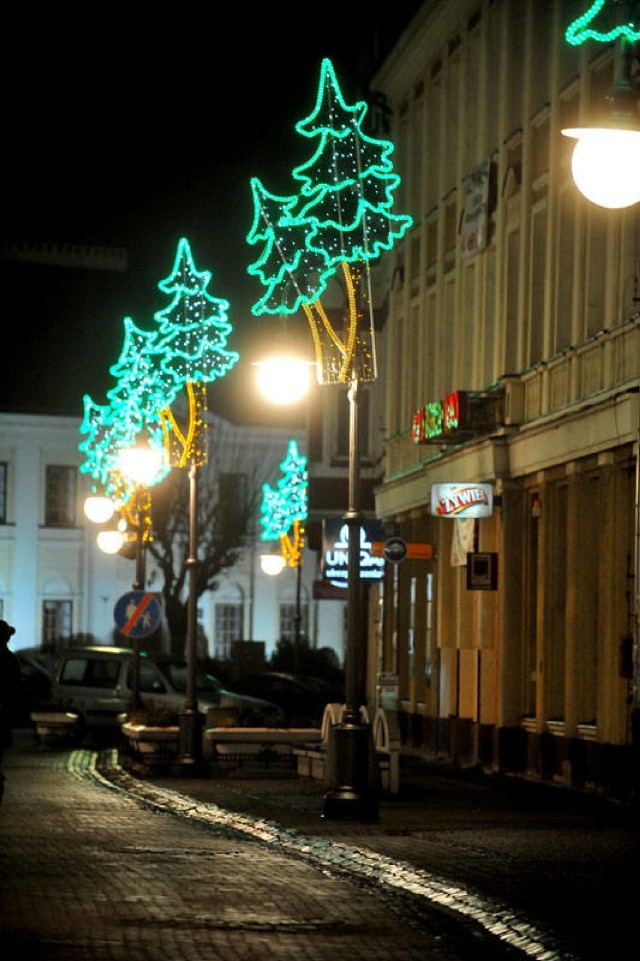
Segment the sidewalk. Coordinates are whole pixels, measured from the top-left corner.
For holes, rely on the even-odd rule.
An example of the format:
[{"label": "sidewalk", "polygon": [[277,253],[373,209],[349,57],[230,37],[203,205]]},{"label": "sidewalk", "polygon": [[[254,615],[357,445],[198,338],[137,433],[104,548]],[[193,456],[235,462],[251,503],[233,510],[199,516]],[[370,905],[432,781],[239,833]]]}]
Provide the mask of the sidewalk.
[{"label": "sidewalk", "polygon": [[[510,943],[519,943],[536,957],[535,942],[541,941],[542,958],[587,961],[615,957],[612,941],[622,944],[636,938],[637,893],[640,889],[640,815],[603,799],[562,787],[403,757],[400,795],[381,797],[377,823],[326,820],[322,817],[324,786],[305,778],[265,776],[264,771],[243,777],[241,772],[192,780],[158,777],[143,781],[143,788],[179,793],[179,807],[187,800],[218,806],[221,823],[238,825],[251,832],[241,819],[248,816],[264,833],[264,824],[273,825],[273,836],[282,843],[283,830],[301,834],[316,853],[330,846],[368,852],[367,870],[378,877],[393,869],[399,886],[461,913],[462,917],[476,916],[486,928],[502,932]],[[344,855],[345,866],[358,870]]]},{"label": "sidewalk", "polygon": [[[6,789],[0,812],[0,874],[3,959],[11,960],[24,948],[32,961],[183,959],[327,958],[347,950],[352,958],[443,961],[487,961],[507,957],[545,961],[588,961],[616,956],[615,944],[634,943],[637,893],[640,888],[640,830],[627,812],[565,790],[448,769],[405,758],[399,797],[381,799],[378,823],[327,821],[321,817],[324,786],[304,779],[272,776],[138,779],[119,767],[115,750],[46,751],[36,748],[29,732],[21,732],[5,757]],[[57,889],[47,896],[51,880]]]}]

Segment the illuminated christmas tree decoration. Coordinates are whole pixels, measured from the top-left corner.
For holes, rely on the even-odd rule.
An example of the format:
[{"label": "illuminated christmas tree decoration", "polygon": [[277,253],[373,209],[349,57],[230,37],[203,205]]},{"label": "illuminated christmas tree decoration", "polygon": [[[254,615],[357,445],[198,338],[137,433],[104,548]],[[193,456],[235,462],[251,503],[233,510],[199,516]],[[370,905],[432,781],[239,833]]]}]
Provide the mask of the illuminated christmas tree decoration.
[{"label": "illuminated christmas tree decoration", "polygon": [[252,309],[254,315],[269,314],[295,313],[301,305],[311,303],[318,299],[327,287],[323,272],[327,265],[323,253],[307,249],[308,225],[290,219],[289,210],[297,201],[297,197],[278,197],[268,192],[257,177],[251,181],[254,203],[254,222],[247,238],[249,244],[264,243],[263,253],[256,262],[248,267],[248,273],[257,277],[268,290]]},{"label": "illuminated christmas tree decoration", "polygon": [[122,350],[118,361],[108,371],[117,380],[116,386],[106,393],[115,417],[124,419],[131,427],[131,432],[135,437],[147,423],[161,423],[160,412],[173,403],[182,386],[181,382],[171,371],[167,372],[161,367],[162,355],[156,346],[156,333],[139,329],[130,317],[125,317],[124,322],[125,331]]},{"label": "illuminated christmas tree decoration", "polygon": [[210,271],[197,271],[187,238],[182,238],[179,242],[171,275],[157,285],[161,291],[173,297],[168,307],[155,313],[154,319],[160,325],[157,348],[162,356],[161,369],[187,389],[188,403],[187,424],[181,428],[169,407],[162,412],[165,443],[173,466],[182,467],[194,462],[199,466],[206,462],[205,434],[206,384],[224,376],[239,360],[239,353],[227,349],[227,339],[233,328],[227,319],[228,301],[212,297],[207,290],[211,277]]},{"label": "illuminated christmas tree decoration", "polygon": [[[227,337],[233,328],[227,319],[228,302],[211,296],[207,291],[211,276],[210,272],[196,270],[187,239],[179,241],[172,274],[159,284],[159,289],[173,297],[170,306],[153,315],[160,329],[146,332],[125,316],[123,345],[118,361],[108,370],[117,382],[107,393],[108,404],[99,406],[87,394],[84,398],[84,415],[80,430],[87,437],[78,446],[87,458],[79,469],[94,478],[119,509],[124,509],[136,490],[136,482],[122,471],[121,455],[135,446],[142,435],[157,454],[163,456],[162,466],[144,483],[155,484],[165,477],[171,466],[183,466],[187,463],[203,464],[207,458],[204,446],[206,402],[206,383],[224,375],[239,359],[238,352],[226,350]],[[187,424],[180,427],[171,407],[185,387],[188,401]]]},{"label": "illuminated christmas tree decoration", "polygon": [[300,565],[304,540],[304,530],[303,523],[308,516],[307,499],[308,475],[307,470],[307,458],[299,454],[296,440],[291,440],[288,446],[287,457],[280,466],[283,474],[274,490],[269,484],[263,484],[263,496],[261,521],[263,528],[261,539],[265,541],[280,540],[282,555],[290,566],[294,567]]},{"label": "illuminated christmas tree decoration", "polygon": [[169,277],[158,284],[159,290],[173,297],[169,306],[155,313],[154,319],[160,326],[156,350],[162,357],[161,366],[181,387],[189,381],[206,383],[224,375],[239,361],[239,353],[226,349],[227,339],[233,328],[227,319],[228,301],[213,297],[206,291],[212,277],[209,271],[198,271],[195,266],[188,241],[183,237],[179,242],[172,272]]},{"label": "illuminated christmas tree decoration", "polygon": [[598,20],[604,21],[606,17],[597,17],[605,7],[604,14],[608,13],[610,7],[620,5],[614,0],[595,0],[587,10],[570,24],[565,33],[565,40],[575,47],[590,39],[606,43],[614,42],[618,37],[623,37],[632,42],[640,39],[640,24],[638,17],[640,5],[636,2],[629,2],[628,6],[630,15],[628,21],[611,26],[603,21],[596,27],[591,24],[598,24]]},{"label": "illuminated christmas tree decoration", "polygon": [[[256,177],[251,181],[255,215],[247,240],[250,245],[263,244],[262,253],[248,269],[268,290],[252,309],[254,314],[294,313],[302,308],[308,320],[314,343],[318,381],[324,384],[377,379],[369,265],[406,233],[413,221],[410,216],[393,213],[394,194],[401,181],[392,166],[393,143],[366,135],[362,127],[368,108],[363,100],[350,106],[345,102],[331,61],[324,58],[314,110],[294,128],[305,138],[318,140],[311,158],[294,169],[291,176],[300,185],[296,196],[277,196],[268,192]],[[342,286],[347,306],[338,326],[320,301],[330,279]]]}]

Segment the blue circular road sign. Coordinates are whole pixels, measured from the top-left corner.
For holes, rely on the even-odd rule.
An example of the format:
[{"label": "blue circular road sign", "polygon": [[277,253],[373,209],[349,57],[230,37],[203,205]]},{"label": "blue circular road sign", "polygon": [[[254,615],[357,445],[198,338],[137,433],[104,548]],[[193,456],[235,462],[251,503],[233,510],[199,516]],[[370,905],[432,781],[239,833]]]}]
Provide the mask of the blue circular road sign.
[{"label": "blue circular road sign", "polygon": [[142,591],[131,591],[121,596],[116,603],[114,610],[114,616],[116,627],[126,636],[136,639],[146,637],[153,633],[160,624],[161,610],[157,599],[150,593]]},{"label": "blue circular road sign", "polygon": [[385,543],[383,551],[385,559],[393,563],[399,563],[406,557],[407,551],[407,543],[401,538],[396,536],[388,538]]}]

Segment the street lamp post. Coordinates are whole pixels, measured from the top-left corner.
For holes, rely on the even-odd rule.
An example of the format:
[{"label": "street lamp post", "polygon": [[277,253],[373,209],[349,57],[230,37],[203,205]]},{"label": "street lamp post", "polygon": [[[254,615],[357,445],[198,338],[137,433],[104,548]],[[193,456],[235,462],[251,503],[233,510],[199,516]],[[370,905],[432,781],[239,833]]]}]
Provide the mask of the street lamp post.
[{"label": "street lamp post", "polygon": [[[296,582],[294,615],[293,660],[293,669],[295,674],[300,670],[302,610],[301,606],[303,554],[303,535],[300,531],[299,522],[294,522],[294,537],[295,549],[290,552],[290,565],[296,569]],[[283,553],[276,554],[271,553],[261,555],[260,561],[262,571],[269,576],[276,576],[281,573],[286,564],[286,559]]]},{"label": "street lamp post", "polygon": [[[358,426],[359,380],[354,374],[348,388],[349,414],[349,447],[348,508],[344,518],[348,531],[347,633],[345,659],[345,710],[341,722],[333,726],[328,754],[329,788],[323,803],[323,816],[329,819],[375,820],[378,815],[378,805],[374,774],[375,760],[370,724],[364,722],[360,712],[361,694],[359,680],[360,653],[363,640],[363,595],[360,582],[360,533],[362,518],[359,507],[360,467],[359,435]],[[279,403],[282,403],[282,382],[278,381]],[[263,394],[270,396],[263,383]],[[270,363],[267,359],[260,366],[265,367]],[[305,360],[300,363],[308,366]]]},{"label": "street lamp post", "polygon": [[348,509],[344,517],[348,530],[347,640],[345,664],[345,709],[342,721],[332,729],[333,743],[329,759],[331,767],[330,776],[332,786],[324,797],[323,816],[329,819],[350,819],[375,820],[378,814],[377,795],[373,781],[373,768],[374,762],[370,725],[363,722],[359,709],[361,691],[359,689],[359,653],[362,641],[363,611],[363,595],[360,582],[360,532],[362,517],[359,507],[360,456],[358,438],[359,381],[353,379],[348,389],[349,411],[349,450]]},{"label": "street lamp post", "polygon": [[193,455],[189,467],[189,551],[187,561],[189,591],[187,609],[186,657],[187,665],[186,690],[185,702],[179,718],[180,729],[178,767],[185,773],[192,773],[202,765],[202,734],[204,718],[198,708],[197,693],[197,575],[198,560],[197,551],[198,468],[197,457]]},{"label": "street lamp post", "polygon": [[608,42],[615,41],[614,54],[614,81],[601,109],[591,122],[582,126],[562,129],[562,134],[577,141],[572,154],[572,168],[573,178],[580,192],[590,201],[605,208],[625,208],[640,202],[640,178],[638,172],[640,164],[640,82],[633,65],[637,58],[640,39],[640,26],[634,26],[634,15],[637,23],[639,3],[633,1],[629,6],[629,20],[605,35],[586,29],[583,16],[566,30],[566,40],[576,47],[588,39]]},{"label": "street lamp post", "polygon": [[[135,507],[135,580],[132,588],[137,591],[144,591],[146,582],[146,546],[150,521],[149,514],[149,495],[147,489],[138,484],[134,495]],[[142,705],[140,694],[140,640],[138,636],[133,636],[133,643],[132,682],[133,698],[133,710],[139,710]]]},{"label": "street lamp post", "polygon": [[[364,723],[359,711],[356,656],[362,641],[362,594],[359,581],[359,544],[360,518],[358,506],[359,467],[357,402],[359,384],[377,380],[373,307],[370,263],[406,234],[413,222],[409,215],[393,212],[394,193],[401,182],[392,165],[393,143],[363,130],[368,105],[363,100],[349,105],[343,95],[331,60],[323,59],[316,100],[311,113],[296,124],[296,131],[306,139],[315,140],[321,134],[321,144],[311,147],[311,157],[291,171],[294,180],[303,185],[296,196],[279,197],[270,192],[257,177],[251,179],[255,212],[247,241],[258,248],[257,257],[247,270],[258,277],[267,291],[251,308],[256,317],[264,313],[288,316],[303,311],[313,338],[317,383],[345,385],[349,391],[350,424],[348,533],[348,569],[346,678],[347,692],[344,720],[333,727],[329,749],[332,786],[325,799],[325,817],[368,819],[378,816],[373,774],[375,761],[370,725]],[[327,304],[333,290],[342,292],[342,307],[338,312]]]},{"label": "street lamp post", "polygon": [[[262,521],[264,541],[278,538],[281,546],[282,567],[268,566],[271,555],[267,555],[262,565],[263,572],[273,574],[279,573],[285,563],[296,569],[296,591],[295,598],[293,649],[294,673],[300,670],[301,620],[301,581],[305,532],[303,524],[308,515],[308,499],[307,494],[308,476],[306,468],[307,458],[300,456],[295,440],[290,440],[287,456],[280,466],[283,474],[274,491],[268,484],[263,485]],[[265,387],[264,375],[269,373],[269,361],[262,365],[262,391],[270,396],[269,388]],[[283,385],[276,383],[279,394]]]}]

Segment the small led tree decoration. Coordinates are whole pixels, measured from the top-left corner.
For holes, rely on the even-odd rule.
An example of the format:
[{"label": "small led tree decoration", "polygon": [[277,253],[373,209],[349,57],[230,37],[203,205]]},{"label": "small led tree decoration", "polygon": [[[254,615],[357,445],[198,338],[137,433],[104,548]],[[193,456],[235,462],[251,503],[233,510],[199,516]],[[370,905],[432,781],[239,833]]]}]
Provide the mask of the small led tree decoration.
[{"label": "small led tree decoration", "polygon": [[[607,208],[625,208],[640,201],[640,91],[631,71],[632,52],[635,44],[640,38],[640,2],[636,1],[620,3],[615,0],[596,0],[587,11],[570,24],[565,33],[565,38],[570,45],[577,46],[588,40],[606,43],[616,42],[616,77],[606,101],[608,108],[607,114],[592,126],[562,129],[563,135],[577,140],[572,157],[572,172],[576,184],[583,195],[594,203]],[[627,8],[627,19],[611,24],[605,14],[611,14],[613,7]]]},{"label": "small led tree decoration", "polygon": [[296,441],[292,439],[288,446],[287,456],[280,466],[283,473],[275,489],[268,484],[263,484],[262,516],[261,521],[263,528],[261,539],[266,542],[280,539],[282,554],[289,566],[298,567],[301,563],[301,554],[304,541],[304,523],[308,517],[307,498],[308,477],[307,466],[307,458],[299,454]]},{"label": "small led tree decoration", "polygon": [[299,454],[297,443],[292,439],[288,446],[287,456],[280,466],[283,475],[279,480],[275,489],[265,483],[263,487],[262,515],[261,520],[263,531],[260,538],[264,541],[280,541],[281,552],[284,562],[297,570],[296,587],[296,601],[294,621],[294,670],[299,668],[301,612],[301,586],[302,556],[304,544],[304,523],[308,517],[307,497],[308,479],[307,458]]},{"label": "small led tree decoration", "polygon": [[204,415],[206,411],[206,384],[226,374],[239,361],[239,353],[226,349],[227,339],[233,328],[227,319],[228,301],[212,297],[207,290],[212,275],[209,271],[197,271],[187,238],[182,238],[179,242],[171,274],[158,284],[159,289],[173,298],[166,308],[155,313],[154,318],[159,325],[157,352],[162,356],[161,369],[169,380],[186,387],[189,407],[186,427],[180,428],[171,410],[165,407],[162,412],[166,441],[173,466],[184,466],[195,461],[199,466],[207,461],[204,446]]}]

